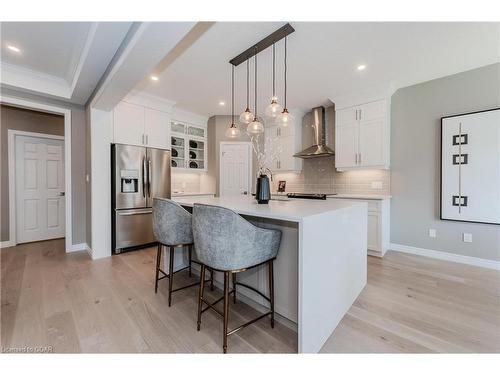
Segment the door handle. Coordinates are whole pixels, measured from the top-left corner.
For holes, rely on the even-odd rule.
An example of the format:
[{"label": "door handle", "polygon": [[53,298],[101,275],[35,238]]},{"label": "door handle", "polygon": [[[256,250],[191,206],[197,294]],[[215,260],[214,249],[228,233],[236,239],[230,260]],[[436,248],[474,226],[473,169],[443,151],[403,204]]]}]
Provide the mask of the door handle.
[{"label": "door handle", "polygon": [[151,198],[151,192],[152,174],[152,163],[150,159],[148,159],[148,197]]},{"label": "door handle", "polygon": [[358,153],[355,153],[355,164],[358,164]]},{"label": "door handle", "polygon": [[59,192],[59,196],[65,196],[65,192]]},{"label": "door handle", "polygon": [[135,211],[121,212],[117,211],[117,215],[122,216],[129,216],[145,214],[151,214],[152,212],[152,210],[143,210],[141,211]]},{"label": "door handle", "polygon": [[360,154],[359,152],[359,164],[363,163],[362,162],[361,152]]},{"label": "door handle", "polygon": [[145,158],[143,158],[142,165],[142,190],[143,196],[145,199],[146,195],[146,162]]}]

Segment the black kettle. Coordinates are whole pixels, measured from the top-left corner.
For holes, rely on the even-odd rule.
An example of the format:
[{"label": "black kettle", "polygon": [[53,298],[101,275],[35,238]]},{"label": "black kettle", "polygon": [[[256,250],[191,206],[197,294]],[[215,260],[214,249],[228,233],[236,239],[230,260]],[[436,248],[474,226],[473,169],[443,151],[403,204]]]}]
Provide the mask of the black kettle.
[{"label": "black kettle", "polygon": [[267,175],[261,173],[259,177],[257,179],[256,189],[256,193],[255,197],[258,202],[258,204],[268,204],[268,203],[271,198],[270,187],[270,183],[269,179]]}]

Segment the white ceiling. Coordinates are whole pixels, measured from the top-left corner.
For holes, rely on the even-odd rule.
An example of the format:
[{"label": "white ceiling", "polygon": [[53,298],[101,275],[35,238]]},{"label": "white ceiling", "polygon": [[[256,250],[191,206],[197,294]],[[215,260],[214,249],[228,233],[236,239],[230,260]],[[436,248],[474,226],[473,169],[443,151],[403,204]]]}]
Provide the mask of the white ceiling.
[{"label": "white ceiling", "polygon": [[[329,99],[335,102],[365,90],[383,90],[402,87],[486,65],[500,61],[500,23],[494,23],[330,23],[291,22],[296,31],[288,39],[289,74],[288,107],[306,110],[314,106],[327,103]],[[147,76],[140,86],[142,91],[176,102],[178,107],[206,116],[230,113],[230,67],[229,60],[279,27],[284,23],[216,23],[177,59],[160,74],[160,80],[152,83]],[[259,54],[259,113],[267,105],[271,94],[271,48]],[[236,113],[245,108],[245,63],[236,69]],[[283,93],[282,65],[283,45],[281,41],[277,47],[277,78],[278,96],[282,103]],[[360,64],[366,64],[366,69],[360,72],[355,68]],[[227,103],[225,107],[218,106],[221,99]],[[251,63],[251,81],[253,81],[253,63]],[[253,92],[251,102],[253,109]]]},{"label": "white ceiling", "polygon": [[[80,104],[84,104],[92,92],[124,38],[130,27],[130,23],[72,22],[1,22],[1,53],[2,85],[47,95]],[[17,46],[22,51],[18,53],[8,50],[7,45]]]}]

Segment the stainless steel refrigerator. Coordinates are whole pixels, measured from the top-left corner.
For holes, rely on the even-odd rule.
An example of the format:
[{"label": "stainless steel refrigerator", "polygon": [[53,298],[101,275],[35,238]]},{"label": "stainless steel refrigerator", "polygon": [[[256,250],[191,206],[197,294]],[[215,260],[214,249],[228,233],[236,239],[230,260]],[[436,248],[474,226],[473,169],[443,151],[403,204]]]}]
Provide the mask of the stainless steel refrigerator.
[{"label": "stainless steel refrigerator", "polygon": [[112,249],[115,254],[131,249],[141,247],[155,242],[152,226],[152,201],[154,197],[171,198],[171,180],[170,151],[136,146],[113,144],[111,148],[112,178]]}]

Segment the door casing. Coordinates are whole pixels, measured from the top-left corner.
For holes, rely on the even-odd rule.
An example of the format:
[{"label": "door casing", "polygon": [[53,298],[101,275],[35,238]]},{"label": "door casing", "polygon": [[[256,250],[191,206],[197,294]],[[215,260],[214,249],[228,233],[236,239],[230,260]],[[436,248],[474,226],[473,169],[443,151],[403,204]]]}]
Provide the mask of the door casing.
[{"label": "door casing", "polygon": [[[72,197],[71,152],[71,110],[69,109],[8,96],[0,96],[0,103],[10,105],[15,107],[62,115],[64,118],[64,157],[65,165],[64,169],[65,177],[65,243],[66,252],[76,251],[82,249],[82,244],[77,244],[73,245],[72,240]],[[2,247],[13,246],[17,244],[16,237],[15,182],[15,152],[14,147],[16,134],[22,135],[43,137],[48,135],[46,134],[8,130],[8,155],[9,177],[9,240],[7,244],[2,243]]]}]

